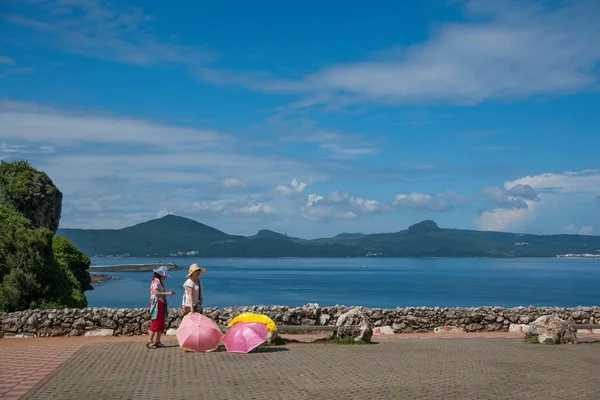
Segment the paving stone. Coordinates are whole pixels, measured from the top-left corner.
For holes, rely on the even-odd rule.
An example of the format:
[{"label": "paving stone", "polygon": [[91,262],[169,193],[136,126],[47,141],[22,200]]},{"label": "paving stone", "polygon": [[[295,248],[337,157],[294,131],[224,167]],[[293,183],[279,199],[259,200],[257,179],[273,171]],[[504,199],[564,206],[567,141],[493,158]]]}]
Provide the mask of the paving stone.
[{"label": "paving stone", "polygon": [[236,354],[219,351],[204,354],[183,352],[173,343],[166,349],[148,350],[142,342],[118,343],[87,346],[23,397],[27,399],[145,399],[158,398],[181,399],[370,399],[519,399],[583,399],[598,398],[600,342],[565,346],[534,345],[511,339],[473,339],[467,340],[437,339],[423,340],[419,339],[385,340],[369,345],[295,344],[282,347],[261,348],[257,353]]}]

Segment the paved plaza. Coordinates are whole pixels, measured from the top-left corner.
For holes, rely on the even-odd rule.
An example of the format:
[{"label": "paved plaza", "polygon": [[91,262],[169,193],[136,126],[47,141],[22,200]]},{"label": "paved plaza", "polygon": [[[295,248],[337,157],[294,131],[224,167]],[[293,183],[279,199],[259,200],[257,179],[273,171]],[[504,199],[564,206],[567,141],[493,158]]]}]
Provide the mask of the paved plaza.
[{"label": "paved plaza", "polygon": [[170,346],[164,349],[148,350],[144,345],[144,338],[101,338],[0,339],[0,360],[2,364],[0,398],[5,399],[255,399],[542,399],[600,399],[600,342],[590,336],[578,345],[551,346],[527,344],[513,334],[461,335],[430,335],[400,335],[373,337],[377,344],[351,345],[315,343],[307,344],[299,343],[263,348],[252,354],[232,354],[221,350],[205,354],[183,352],[171,338],[164,342]]}]

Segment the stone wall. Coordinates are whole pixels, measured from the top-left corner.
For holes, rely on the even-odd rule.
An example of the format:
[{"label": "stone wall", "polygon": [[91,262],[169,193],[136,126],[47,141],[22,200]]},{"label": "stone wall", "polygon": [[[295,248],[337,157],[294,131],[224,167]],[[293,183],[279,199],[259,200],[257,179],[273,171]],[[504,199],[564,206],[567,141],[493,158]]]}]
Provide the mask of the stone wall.
[{"label": "stone wall", "polygon": [[[527,307],[508,308],[494,307],[460,308],[433,308],[419,307],[388,309],[363,309],[371,319],[376,330],[389,333],[404,333],[459,330],[468,332],[483,331],[508,331],[511,325],[531,323],[540,316],[555,314],[570,323],[586,324],[600,322],[600,306],[571,308]],[[147,333],[150,323],[147,308],[129,309],[87,308],[81,309],[47,310],[29,310],[20,312],[0,314],[0,337],[108,335],[137,335]],[[290,325],[335,325],[339,316],[354,307],[339,306],[321,307],[316,304],[309,304],[302,307],[295,308],[280,306],[231,307],[221,309],[211,308],[205,309],[205,314],[221,325],[225,325],[241,312],[252,312],[269,315],[277,324]],[[177,327],[181,320],[180,309],[170,309],[166,329]]]}]

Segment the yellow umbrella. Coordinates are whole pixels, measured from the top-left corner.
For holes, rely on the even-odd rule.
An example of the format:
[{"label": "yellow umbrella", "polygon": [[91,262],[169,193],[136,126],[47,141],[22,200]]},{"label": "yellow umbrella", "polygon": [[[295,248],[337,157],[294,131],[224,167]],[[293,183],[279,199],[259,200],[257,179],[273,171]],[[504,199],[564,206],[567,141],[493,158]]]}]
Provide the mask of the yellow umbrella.
[{"label": "yellow umbrella", "polygon": [[230,328],[238,323],[258,322],[266,325],[267,329],[272,333],[277,330],[277,326],[271,318],[266,315],[247,312],[241,314],[233,319],[228,325],[229,329]]}]

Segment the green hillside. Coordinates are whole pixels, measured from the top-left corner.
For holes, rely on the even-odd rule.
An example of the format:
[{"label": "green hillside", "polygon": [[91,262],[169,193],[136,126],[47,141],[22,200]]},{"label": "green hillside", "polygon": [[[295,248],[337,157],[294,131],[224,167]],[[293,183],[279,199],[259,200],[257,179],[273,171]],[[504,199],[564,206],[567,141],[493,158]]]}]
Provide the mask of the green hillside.
[{"label": "green hillside", "polygon": [[289,237],[284,234],[262,229],[255,235],[247,237],[230,235],[196,221],[181,217],[169,215],[164,217],[122,229],[112,230],[59,229],[58,234],[65,236],[89,256],[125,255],[142,257],[147,256],[161,256],[192,255],[196,257],[361,257],[365,256],[388,257],[554,257],[560,254],[574,253],[578,254],[585,253],[600,254],[600,236],[550,235],[546,236],[450,229],[441,229],[432,221],[424,221],[399,232],[378,234],[343,234],[335,237],[309,240]]},{"label": "green hillside", "polygon": [[25,161],[8,162],[0,161],[0,312],[10,312],[33,308],[85,307],[87,303],[84,291],[92,289],[89,271],[90,259],[64,237],[54,236],[59,224],[62,206],[62,194],[46,174],[33,168]]}]

